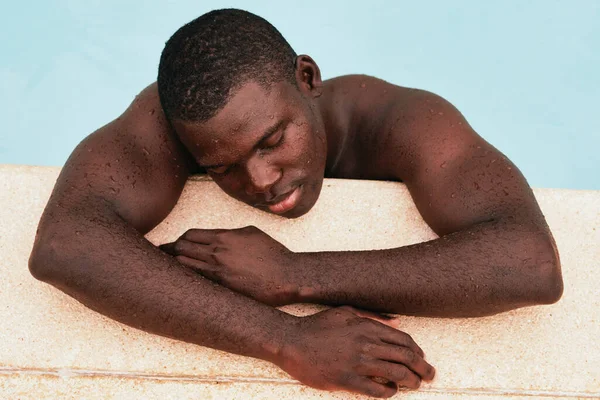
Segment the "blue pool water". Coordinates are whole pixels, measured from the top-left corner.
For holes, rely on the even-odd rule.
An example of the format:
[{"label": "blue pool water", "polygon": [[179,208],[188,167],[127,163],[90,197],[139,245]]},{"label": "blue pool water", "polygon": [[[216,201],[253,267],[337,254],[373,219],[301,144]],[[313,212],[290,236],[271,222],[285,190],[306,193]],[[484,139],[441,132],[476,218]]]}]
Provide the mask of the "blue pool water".
[{"label": "blue pool water", "polygon": [[444,96],[460,109],[478,132],[512,159],[524,173],[532,186],[586,189],[600,189],[600,116],[600,1],[512,0],[485,2],[477,0],[381,1],[360,2],[356,1],[174,1],[160,0],[132,1],[101,0],[78,1],[57,0],[50,2],[10,2],[3,7],[0,71],[0,163],[62,165],[73,148],[83,137],[120,114],[140,90],[155,79],[158,59],[165,41],[182,24],[211,9],[229,7],[243,8],[263,16],[279,28],[298,53],[308,53],[318,62],[324,78],[353,73],[374,75],[400,85],[426,89]]}]

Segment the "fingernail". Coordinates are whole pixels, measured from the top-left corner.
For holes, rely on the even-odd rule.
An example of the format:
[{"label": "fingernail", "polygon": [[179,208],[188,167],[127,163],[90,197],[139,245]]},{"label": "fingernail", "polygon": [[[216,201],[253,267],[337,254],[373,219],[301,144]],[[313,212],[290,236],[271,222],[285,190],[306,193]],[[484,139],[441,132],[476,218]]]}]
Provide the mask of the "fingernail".
[{"label": "fingernail", "polygon": [[429,371],[430,380],[431,380],[435,377],[436,373],[436,371],[434,367],[430,366]]}]

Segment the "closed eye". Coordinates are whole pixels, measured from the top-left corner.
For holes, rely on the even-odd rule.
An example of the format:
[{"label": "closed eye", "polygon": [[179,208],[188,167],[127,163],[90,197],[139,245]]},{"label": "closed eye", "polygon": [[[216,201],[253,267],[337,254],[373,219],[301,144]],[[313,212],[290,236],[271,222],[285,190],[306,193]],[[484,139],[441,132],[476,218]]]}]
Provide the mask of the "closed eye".
[{"label": "closed eye", "polygon": [[218,166],[216,167],[212,167],[206,168],[207,172],[208,172],[219,175],[223,175],[223,174],[227,173],[230,167],[228,166]]},{"label": "closed eye", "polygon": [[283,139],[284,135],[283,130],[279,130],[273,134],[263,141],[263,149],[271,149],[275,148],[280,145],[283,141]]}]

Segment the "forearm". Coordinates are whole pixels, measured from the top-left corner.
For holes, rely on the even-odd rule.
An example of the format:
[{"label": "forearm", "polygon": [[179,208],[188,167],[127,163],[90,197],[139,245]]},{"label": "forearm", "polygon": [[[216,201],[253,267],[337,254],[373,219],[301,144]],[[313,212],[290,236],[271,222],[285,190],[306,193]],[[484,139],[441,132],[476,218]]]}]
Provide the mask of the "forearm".
[{"label": "forearm", "polygon": [[80,221],[72,224],[65,219],[41,240],[45,241],[37,257],[32,256],[32,263],[42,263],[42,255],[47,262],[55,264],[38,269],[38,277],[52,284],[94,310],[131,326],[153,333],[230,352],[272,361],[283,339],[284,329],[296,318],[273,308],[262,304],[216,284],[181,266],[175,259],[160,251],[116,216],[92,222]]},{"label": "forearm", "polygon": [[299,289],[298,301],[331,304],[346,304],[373,310],[411,315],[449,317],[489,315],[519,307],[555,301],[556,293],[560,296],[562,285],[557,257],[547,240],[519,225],[512,226],[496,221],[479,224],[469,229],[444,236],[432,241],[394,249],[375,251],[304,253],[297,254],[298,285]]}]

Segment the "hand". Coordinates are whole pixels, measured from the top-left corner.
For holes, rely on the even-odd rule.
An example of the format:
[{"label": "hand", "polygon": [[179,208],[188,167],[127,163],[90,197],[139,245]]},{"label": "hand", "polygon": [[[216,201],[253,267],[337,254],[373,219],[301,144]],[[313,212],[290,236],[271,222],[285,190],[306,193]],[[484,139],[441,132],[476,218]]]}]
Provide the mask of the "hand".
[{"label": "hand", "polygon": [[292,257],[294,253],[259,229],[253,226],[231,230],[218,229],[214,230],[202,229],[190,229],[175,242],[161,245],[162,250],[174,256],[182,264],[196,271],[207,278],[233,290],[272,306],[278,306],[292,303],[296,289],[291,279],[292,263]]},{"label": "hand", "polygon": [[433,380],[435,369],[424,360],[424,353],[409,335],[391,327],[390,320],[377,314],[357,310],[349,306],[337,307],[300,319],[298,324],[287,333],[285,343],[282,348],[278,365],[296,379],[305,384],[322,390],[345,390],[377,397],[391,397],[397,392],[399,387],[410,389],[418,389],[422,380]]}]

